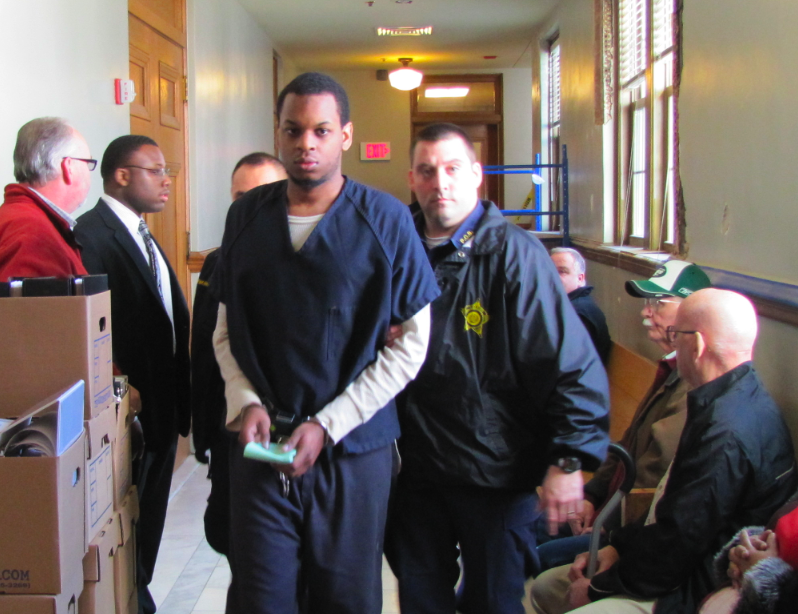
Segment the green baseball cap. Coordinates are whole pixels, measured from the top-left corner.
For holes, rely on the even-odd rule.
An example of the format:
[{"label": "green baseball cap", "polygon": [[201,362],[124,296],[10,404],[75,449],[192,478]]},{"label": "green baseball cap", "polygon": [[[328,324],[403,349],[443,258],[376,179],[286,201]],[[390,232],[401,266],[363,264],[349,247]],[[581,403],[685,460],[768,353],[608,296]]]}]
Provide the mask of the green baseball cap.
[{"label": "green baseball cap", "polygon": [[656,270],[653,276],[646,280],[633,280],[625,282],[625,290],[632,296],[643,298],[659,298],[668,296],[684,298],[698,290],[711,287],[711,283],[705,272],[695,264],[678,260],[670,260]]}]

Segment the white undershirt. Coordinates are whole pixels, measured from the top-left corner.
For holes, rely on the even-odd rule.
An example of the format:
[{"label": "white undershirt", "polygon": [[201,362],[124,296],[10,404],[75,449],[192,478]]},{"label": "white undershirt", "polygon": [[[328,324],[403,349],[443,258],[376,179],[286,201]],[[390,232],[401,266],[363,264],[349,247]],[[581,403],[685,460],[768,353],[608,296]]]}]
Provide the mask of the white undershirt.
[{"label": "white undershirt", "polygon": [[[377,359],[372,363],[337,397],[320,410],[316,416],[326,427],[332,441],[336,443],[358,426],[366,422],[402,390],[417,374],[425,360],[430,333],[430,307],[428,304],[410,319],[402,324],[402,335],[395,340],[391,348],[385,347],[378,352]],[[213,340],[215,353],[225,385],[225,392],[227,404],[227,426],[232,430],[238,430],[241,410],[252,403],[262,403],[254,387],[240,368],[230,348],[227,320],[226,306],[220,302]],[[289,216],[289,226],[292,244],[296,252],[300,249],[324,214],[310,217]]]},{"label": "white undershirt", "polygon": [[295,251],[299,251],[325,214],[324,213],[312,216],[298,216],[288,215],[289,228],[292,245]]},{"label": "white undershirt", "polygon": [[[143,238],[139,231],[139,224],[141,219],[136,213],[120,202],[107,194],[103,194],[102,198],[124,225],[139,248],[149,268],[150,265],[149,253]],[[172,324],[173,344],[175,340],[173,308],[171,286],[169,272],[165,259],[157,247],[155,253],[160,271],[161,285],[164,307]]]}]

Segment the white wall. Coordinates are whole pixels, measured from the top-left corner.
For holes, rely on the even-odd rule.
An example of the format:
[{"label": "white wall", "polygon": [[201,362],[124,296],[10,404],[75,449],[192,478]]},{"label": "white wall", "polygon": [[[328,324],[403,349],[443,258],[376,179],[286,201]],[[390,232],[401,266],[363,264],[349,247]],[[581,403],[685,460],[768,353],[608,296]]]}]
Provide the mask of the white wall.
[{"label": "white wall", "polygon": [[[532,72],[528,63],[521,68],[499,69],[476,69],[465,71],[469,74],[489,74],[502,73],[503,79],[504,119],[503,129],[504,155],[504,164],[534,164],[532,124]],[[521,208],[533,185],[529,174],[521,175],[505,175],[504,208],[509,209]]]},{"label": "white wall", "polygon": [[687,214],[687,236],[690,257],[707,265],[791,283],[798,283],[798,241],[794,240],[798,219],[798,112],[795,105],[798,98],[798,38],[798,2],[755,2],[728,0],[723,5],[723,17],[719,20],[717,8],[706,2],[686,2],[684,12],[684,66],[680,101],[681,171]]},{"label": "white wall", "polygon": [[191,222],[191,249],[195,251],[208,249],[220,245],[227,210],[230,204],[230,176],[235,163],[243,156],[254,151],[273,153],[272,43],[269,37],[244,8],[234,1],[188,0],[189,55],[189,147]]},{"label": "white wall", "polygon": [[[679,103],[681,174],[685,198],[689,259],[699,264],[798,285],[798,242],[794,238],[798,220],[798,115],[795,102],[798,98],[798,41],[793,35],[798,27],[798,2],[753,3],[740,0],[727,0],[719,20],[717,6],[706,2],[686,2],[683,17],[683,44],[684,62]],[[605,222],[602,210],[602,130],[593,124],[593,3],[589,0],[562,0],[532,44],[553,29],[560,29],[562,104],[562,141],[568,145],[571,165],[572,234],[601,241]],[[797,328],[760,317],[760,333],[754,362],[765,384],[783,410],[794,437],[798,438],[798,382],[794,368],[798,336]],[[627,296],[623,282],[637,277],[619,268],[588,262],[588,282],[596,286],[595,297],[606,313],[613,339],[653,360],[659,354],[640,327],[640,301]]]},{"label": "white wall", "polygon": [[[114,79],[128,77],[127,0],[27,0],[23,2],[0,0],[0,82],[2,86],[2,114],[0,118],[0,175],[3,185],[14,182],[12,155],[18,129],[29,120],[43,116],[64,116],[81,132],[88,142],[92,156],[99,160],[107,144],[116,137],[129,132],[129,106],[114,104]],[[92,188],[86,201],[88,206],[76,211],[77,216],[94,205],[103,188],[98,169],[92,173]]]}]

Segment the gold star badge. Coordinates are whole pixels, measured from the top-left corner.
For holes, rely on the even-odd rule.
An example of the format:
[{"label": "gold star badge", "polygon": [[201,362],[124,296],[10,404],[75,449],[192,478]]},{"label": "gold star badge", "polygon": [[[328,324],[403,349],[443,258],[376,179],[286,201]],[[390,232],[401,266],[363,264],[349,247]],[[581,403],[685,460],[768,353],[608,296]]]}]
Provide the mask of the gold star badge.
[{"label": "gold star badge", "polygon": [[482,337],[482,331],[483,327],[490,319],[488,314],[481,305],[479,299],[476,302],[461,309],[465,319],[465,331],[472,330]]}]

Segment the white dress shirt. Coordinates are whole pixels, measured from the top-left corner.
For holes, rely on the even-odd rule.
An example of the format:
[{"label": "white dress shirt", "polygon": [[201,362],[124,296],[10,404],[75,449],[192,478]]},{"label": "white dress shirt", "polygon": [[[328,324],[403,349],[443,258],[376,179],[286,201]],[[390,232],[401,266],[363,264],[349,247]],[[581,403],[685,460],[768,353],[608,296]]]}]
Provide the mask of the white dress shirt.
[{"label": "white dress shirt", "polygon": [[[139,231],[139,226],[141,219],[135,212],[117,200],[107,194],[103,194],[102,198],[120,220],[127,229],[139,248],[146,262],[150,265],[150,257],[144,239]],[[171,286],[169,271],[163,255],[157,247],[155,251],[160,273],[164,307],[172,324],[173,343],[175,339],[173,308]]]}]

